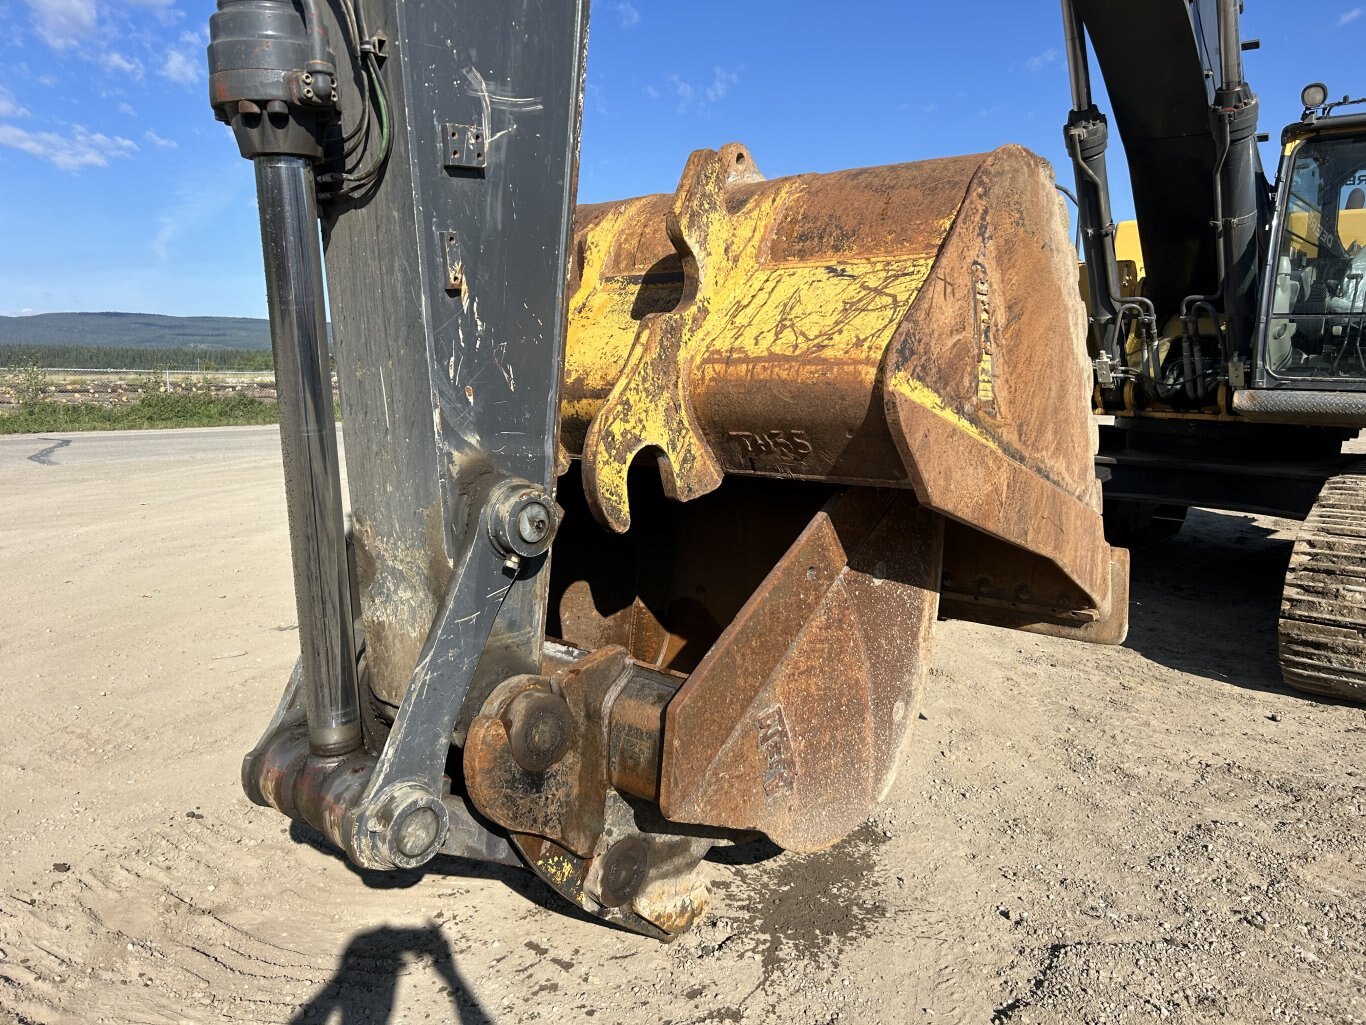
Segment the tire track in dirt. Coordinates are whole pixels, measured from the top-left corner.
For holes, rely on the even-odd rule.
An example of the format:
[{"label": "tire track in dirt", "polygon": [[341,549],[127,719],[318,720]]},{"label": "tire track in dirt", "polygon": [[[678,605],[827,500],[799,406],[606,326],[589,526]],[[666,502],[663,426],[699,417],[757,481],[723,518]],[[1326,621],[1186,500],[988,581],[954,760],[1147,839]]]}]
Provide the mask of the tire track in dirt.
[{"label": "tire track in dirt", "polygon": [[[158,835],[149,843],[112,855],[97,867],[67,874],[29,898],[6,895],[0,938],[9,956],[1,967],[25,997],[16,1007],[0,995],[0,1007],[35,1019],[134,1020],[179,1022],[202,1006],[229,1020],[287,1021],[301,993],[322,983],[331,972],[331,958],[325,953],[275,942],[232,923],[204,901],[205,890],[188,886],[188,880],[221,870],[231,844],[217,831],[204,830],[196,837]],[[264,869],[264,860],[236,857],[235,870],[251,873]]]},{"label": "tire track in dirt", "polygon": [[[437,915],[450,927],[460,918],[438,909],[460,895],[442,877],[378,877],[369,888],[334,859],[281,835],[274,822],[259,814],[245,835],[232,827],[187,818],[127,848],[108,851],[89,867],[55,874],[32,892],[0,896],[0,1011],[30,1022],[175,1022],[196,1021],[287,1022],[310,1002],[328,1004],[327,989],[346,989],[346,1005],[380,1012],[398,989],[413,980],[445,980],[446,994],[433,985],[418,988],[417,998],[436,1011],[462,996],[449,940]],[[398,923],[357,945],[354,922],[387,920]],[[343,949],[345,979],[337,987],[338,949]]]},{"label": "tire track in dirt", "polygon": [[986,1023],[1203,1024],[1219,1016],[1251,1025],[1366,1022],[1366,777],[1360,764],[1366,712],[1288,694],[1275,680],[1275,607],[1290,528],[1276,521],[1196,513],[1176,542],[1135,555],[1134,630],[1126,647],[1103,648],[955,623],[940,624],[926,703],[887,805],[847,843],[806,858],[751,850],[716,858],[713,906],[696,931],[667,947],[582,921],[526,873],[447,861],[424,873],[362,876],[275,813],[248,805],[235,782],[238,759],[257,737],[295,657],[289,573],[276,439],[263,436],[258,459],[215,460],[218,434],[206,432],[191,456],[174,456],[172,436],[154,442],[155,458],[138,458],[129,439],[119,463],[99,462],[94,439],[51,470],[26,463],[29,441],[0,470],[0,490],[42,478],[8,509],[14,630],[6,650],[11,727],[0,775],[0,1022],[33,1025],[156,1023],[355,1021],[627,1025]]}]

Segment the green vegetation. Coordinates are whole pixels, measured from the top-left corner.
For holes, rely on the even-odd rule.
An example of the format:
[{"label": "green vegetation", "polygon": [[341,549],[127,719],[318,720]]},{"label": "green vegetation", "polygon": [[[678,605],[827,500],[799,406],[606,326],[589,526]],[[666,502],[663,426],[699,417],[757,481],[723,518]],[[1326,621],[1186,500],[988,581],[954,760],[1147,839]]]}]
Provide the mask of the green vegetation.
[{"label": "green vegetation", "polygon": [[30,361],[0,375],[0,385],[13,391],[17,402],[24,406],[36,404],[43,399],[47,381],[46,373],[35,363]]},{"label": "green vegetation", "polygon": [[58,404],[38,399],[24,403],[16,413],[0,414],[0,434],[63,432],[91,430],[110,430],[272,424],[279,421],[276,402],[240,396],[214,397],[207,393],[144,394],[137,402],[122,406],[106,407],[93,404]]},{"label": "green vegetation", "polygon": [[50,368],[233,371],[270,373],[274,370],[271,349],[204,348],[127,346],[113,347],[94,345],[22,345],[0,345],[0,365],[19,367],[30,365]]},{"label": "green vegetation", "polygon": [[[163,371],[222,371],[268,377],[274,373],[268,322],[249,318],[183,318],[131,313],[93,313],[0,317],[0,369],[0,388],[18,405],[8,412],[0,411],[0,434],[277,424],[279,412],[275,401],[216,391],[205,379],[173,379],[169,391],[164,393]],[[128,370],[115,390],[122,394],[110,397],[100,378],[58,373],[63,368],[97,370]],[[84,390],[89,384],[90,393],[73,402],[54,401],[50,392]],[[122,401],[130,392],[140,396],[134,401]]]}]

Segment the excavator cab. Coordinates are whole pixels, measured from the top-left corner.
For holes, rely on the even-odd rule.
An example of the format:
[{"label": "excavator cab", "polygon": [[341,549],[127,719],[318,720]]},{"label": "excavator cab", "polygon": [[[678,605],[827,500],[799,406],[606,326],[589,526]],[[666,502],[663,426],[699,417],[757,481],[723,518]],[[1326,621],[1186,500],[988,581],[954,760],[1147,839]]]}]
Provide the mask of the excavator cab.
[{"label": "excavator cab", "polygon": [[[1062,0],[1072,106],[1063,135],[1074,166],[1088,312],[1107,538],[1140,547],[1177,532],[1191,506],[1304,520],[1282,591],[1278,652],[1286,684],[1345,700],[1366,700],[1366,620],[1361,599],[1366,570],[1357,527],[1366,511],[1366,463],[1344,446],[1366,423],[1366,115],[1336,110],[1362,101],[1328,102],[1327,87],[1315,82],[1302,91],[1303,117],[1282,132],[1282,153],[1275,187],[1265,179],[1258,148],[1259,100],[1244,76],[1243,53],[1260,45],[1240,36],[1238,0],[1153,0],[1136,20],[1130,5],[1094,0]],[[1116,226],[1112,220],[1106,155],[1111,123],[1093,101],[1091,54],[1104,79],[1129,172],[1135,221]]]},{"label": "excavator cab", "polygon": [[1366,270],[1366,134],[1360,125],[1343,129],[1316,120],[1287,128],[1278,189],[1276,219],[1271,233],[1266,308],[1260,324],[1257,362],[1263,387],[1312,387],[1316,389],[1361,389],[1366,383]]}]

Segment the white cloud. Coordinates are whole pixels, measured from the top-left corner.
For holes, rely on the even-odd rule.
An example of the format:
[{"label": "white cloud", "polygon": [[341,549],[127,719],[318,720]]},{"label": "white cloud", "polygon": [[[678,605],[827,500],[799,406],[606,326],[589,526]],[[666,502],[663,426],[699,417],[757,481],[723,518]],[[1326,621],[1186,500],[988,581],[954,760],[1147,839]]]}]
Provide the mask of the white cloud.
[{"label": "white cloud", "polygon": [[7,146],[48,161],[60,169],[73,172],[85,167],[106,167],[112,158],[127,157],[139,149],[134,142],[122,137],[90,132],[81,126],[73,126],[70,134],[64,135],[54,132],[29,132],[12,125],[0,125],[0,146]]},{"label": "white cloud", "polygon": [[172,49],[167,53],[165,61],[158,73],[174,82],[185,85],[192,85],[198,82],[204,73],[201,60],[192,58],[186,51],[179,49]]},{"label": "white cloud", "polygon": [[244,176],[236,164],[228,164],[207,181],[199,180],[186,183],[177,188],[155,218],[159,227],[150,243],[158,261],[164,266],[172,263],[171,257],[183,238],[198,244],[203,226],[214,222],[228,211],[238,209],[249,194],[255,200],[250,175]]},{"label": "white cloud", "polygon": [[[122,6],[146,13],[162,25],[169,28],[184,20],[186,13],[175,6],[175,0],[113,0]],[[96,0],[102,4],[109,3],[111,0]],[[106,13],[106,9],[102,7],[102,13]]]},{"label": "white cloud", "polygon": [[713,103],[724,97],[731,87],[738,83],[739,79],[738,72],[728,71],[718,66],[714,68],[714,75],[712,83],[705,90],[706,99]]},{"label": "white cloud", "polygon": [[26,0],[36,29],[40,37],[52,48],[60,50],[80,42],[92,33],[96,25],[96,0]]},{"label": "white cloud", "polygon": [[674,73],[667,78],[669,83],[678,100],[678,112],[683,113],[691,106],[695,93],[693,86]]},{"label": "white cloud", "polygon": [[635,6],[626,0],[622,2],[617,3],[615,9],[619,16],[620,22],[622,28],[631,28],[640,22],[641,16],[639,12]]},{"label": "white cloud", "polygon": [[50,46],[59,50],[75,44],[88,37],[96,26],[96,0],[26,0],[35,28],[40,36]]},{"label": "white cloud", "polygon": [[1029,58],[1025,63],[1026,68],[1032,72],[1038,72],[1055,63],[1059,55],[1058,50],[1051,48]]},{"label": "white cloud", "polygon": [[0,86],[0,117],[9,118],[19,118],[29,116],[29,111],[19,103],[8,89]]},{"label": "white cloud", "polygon": [[134,57],[130,57],[116,51],[106,51],[98,57],[99,64],[107,70],[126,74],[139,80],[143,77],[144,69],[141,61]]},{"label": "white cloud", "polygon": [[156,147],[164,149],[174,149],[178,148],[178,144],[175,140],[162,137],[149,128],[144,134],[144,139]]},{"label": "white cloud", "polygon": [[[681,114],[690,110],[701,112],[723,99],[739,81],[742,67],[737,67],[734,71],[715,66],[711,81],[705,85],[695,85],[675,73],[666,77],[667,92],[677,99],[677,111]],[[660,98],[661,92],[647,85],[644,91],[652,98]]]},{"label": "white cloud", "polygon": [[130,104],[125,101],[121,101],[117,107],[118,112],[128,116],[137,116],[137,111]]},{"label": "white cloud", "polygon": [[1359,6],[1346,11],[1340,15],[1337,23],[1339,27],[1344,26],[1360,18],[1363,13],[1363,8]]}]

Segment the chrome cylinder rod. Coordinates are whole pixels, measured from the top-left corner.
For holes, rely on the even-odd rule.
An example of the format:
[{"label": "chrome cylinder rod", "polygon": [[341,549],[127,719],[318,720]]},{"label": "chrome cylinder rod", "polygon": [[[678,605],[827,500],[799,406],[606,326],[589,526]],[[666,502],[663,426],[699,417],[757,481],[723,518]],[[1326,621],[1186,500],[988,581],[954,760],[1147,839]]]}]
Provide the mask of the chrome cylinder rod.
[{"label": "chrome cylinder rod", "polygon": [[1074,4],[1074,0],[1062,0],[1062,11],[1066,51],[1073,110],[1084,111],[1092,105],[1092,99],[1087,50],[1080,22]]},{"label": "chrome cylinder rod", "polygon": [[1219,54],[1221,79],[1220,87],[1226,89],[1232,88],[1243,81],[1242,51],[1240,33],[1239,16],[1240,0],[1219,0],[1218,6]]},{"label": "chrome cylinder rod", "polygon": [[361,746],[355,647],[330,368],[326,337],[319,233],[311,163],[302,157],[267,155],[254,159],[271,331],[273,341],[286,497],[310,747],[317,756],[336,756]]}]

